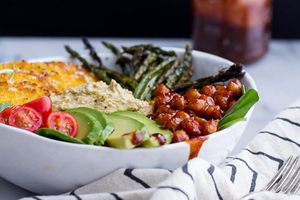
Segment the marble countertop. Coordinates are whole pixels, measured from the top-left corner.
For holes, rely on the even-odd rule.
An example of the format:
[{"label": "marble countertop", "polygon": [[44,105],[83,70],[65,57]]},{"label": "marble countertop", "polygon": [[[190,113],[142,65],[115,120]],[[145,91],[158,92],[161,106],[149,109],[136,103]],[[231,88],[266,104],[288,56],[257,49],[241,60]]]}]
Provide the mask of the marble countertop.
[{"label": "marble countertop", "polygon": [[[300,41],[296,40],[271,40],[268,53],[260,60],[254,63],[245,65],[245,69],[253,78],[256,82],[260,99],[255,108],[246,130],[241,139],[231,154],[236,154],[251,141],[260,130],[282,110],[299,98],[300,70]],[[17,61],[24,59],[30,59],[47,57],[68,55],[63,46],[67,44],[78,51],[79,53],[88,54],[84,49],[80,38],[20,38],[0,37],[0,63],[4,62]],[[102,40],[110,42],[118,46],[122,45],[126,46],[143,43],[151,43],[158,46],[163,46],[184,47],[185,43],[192,41],[186,39],[145,39],[141,38],[137,39],[92,38],[90,38],[90,41],[98,52],[103,51],[109,51],[100,43]],[[33,194],[0,178],[0,193],[1,199],[12,200],[27,196],[31,196]]]}]

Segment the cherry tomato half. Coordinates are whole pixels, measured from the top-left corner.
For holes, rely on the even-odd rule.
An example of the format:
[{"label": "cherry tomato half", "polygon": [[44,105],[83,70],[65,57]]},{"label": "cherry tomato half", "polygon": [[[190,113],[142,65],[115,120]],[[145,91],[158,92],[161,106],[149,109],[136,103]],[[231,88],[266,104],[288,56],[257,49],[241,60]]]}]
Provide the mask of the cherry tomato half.
[{"label": "cherry tomato half", "polygon": [[8,124],[8,120],[10,115],[11,115],[12,111],[12,108],[10,107],[6,108],[0,113],[0,123]]},{"label": "cherry tomato half", "polygon": [[36,99],[25,104],[24,105],[35,109],[37,111],[42,114],[44,120],[47,119],[47,118],[52,111],[52,102],[49,96],[43,96],[43,97]]},{"label": "cherry tomato half", "polygon": [[14,110],[15,110],[21,106],[17,105],[16,106],[5,108],[0,114],[0,123],[10,124],[9,123],[9,118],[13,111]]},{"label": "cherry tomato half", "polygon": [[69,136],[74,137],[76,136],[78,129],[78,125],[76,120],[71,114],[61,111],[55,111],[51,113],[45,121],[45,125],[44,126],[48,128],[54,129],[63,133]]},{"label": "cherry tomato half", "polygon": [[41,114],[34,109],[30,107],[25,106],[21,106],[14,110],[13,110],[9,118],[8,124],[11,126],[27,130],[33,132],[40,128],[43,122],[43,118]]}]

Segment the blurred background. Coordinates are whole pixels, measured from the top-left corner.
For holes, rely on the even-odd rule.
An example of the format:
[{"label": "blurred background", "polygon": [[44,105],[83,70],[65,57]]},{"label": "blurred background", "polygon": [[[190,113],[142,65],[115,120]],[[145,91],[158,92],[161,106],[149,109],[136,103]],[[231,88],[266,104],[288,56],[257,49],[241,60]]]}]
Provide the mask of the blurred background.
[{"label": "blurred background", "polygon": [[[190,0],[165,0],[161,1],[145,0],[141,1],[137,0],[105,0],[97,1],[87,0],[83,1],[75,0],[66,2],[59,0],[43,1],[43,4],[36,0],[31,0],[27,1],[7,1],[1,2],[0,23],[0,36],[37,36],[76,37],[84,35],[90,37],[148,37],[171,38],[190,38],[192,25],[191,4]],[[289,39],[300,38],[300,25],[299,20],[300,0],[273,0],[272,38]]]}]

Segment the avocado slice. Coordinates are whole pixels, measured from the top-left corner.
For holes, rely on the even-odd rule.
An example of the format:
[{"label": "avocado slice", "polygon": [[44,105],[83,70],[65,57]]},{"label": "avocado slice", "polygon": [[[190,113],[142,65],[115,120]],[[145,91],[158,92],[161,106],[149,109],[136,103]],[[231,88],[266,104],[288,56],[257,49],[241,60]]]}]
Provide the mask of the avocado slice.
[{"label": "avocado slice", "polygon": [[78,131],[76,136],[74,137],[88,144],[94,144],[101,134],[103,129],[103,128],[100,122],[94,117],[88,114],[82,112],[76,111],[71,111],[67,110],[64,112],[67,112],[71,114],[77,121],[78,125]]},{"label": "avocado slice", "polygon": [[145,141],[149,138],[149,133],[145,125],[142,123],[132,118],[125,116],[120,115],[113,113],[107,115],[112,121],[115,125],[115,129],[112,134],[109,135],[106,141],[107,146],[113,147],[121,149],[130,149],[135,147],[139,145]]},{"label": "avocado slice", "polygon": [[[149,140],[145,141],[141,146],[146,147],[152,147],[161,146],[163,138],[160,136],[163,135],[165,138],[165,144],[167,144],[171,143],[172,139],[172,133],[171,131],[166,129],[162,129],[162,126],[158,124],[154,121],[143,115],[135,112],[129,111],[117,111],[113,113],[116,114],[129,117],[130,117],[139,121],[143,123],[146,127],[149,132],[150,136]],[[161,135],[157,135],[160,134],[161,134]]]},{"label": "avocado slice", "polygon": [[76,108],[68,109],[69,112],[77,111],[85,113],[90,115],[94,117],[100,122],[103,127],[102,134],[96,139],[95,144],[98,145],[104,145],[107,138],[113,131],[115,128],[114,124],[106,114],[102,113],[102,112],[91,108],[85,107],[80,107]]},{"label": "avocado slice", "polygon": [[36,129],[35,133],[42,136],[53,139],[58,140],[74,143],[82,144],[86,144],[84,142],[80,140],[67,135],[61,132],[54,129],[46,128],[41,128],[37,130]]}]

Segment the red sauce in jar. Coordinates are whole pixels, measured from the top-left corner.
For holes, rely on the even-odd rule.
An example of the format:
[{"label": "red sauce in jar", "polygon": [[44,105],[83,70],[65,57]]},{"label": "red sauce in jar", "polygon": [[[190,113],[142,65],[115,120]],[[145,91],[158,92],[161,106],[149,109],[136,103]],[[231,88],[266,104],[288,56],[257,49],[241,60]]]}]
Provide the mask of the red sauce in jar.
[{"label": "red sauce in jar", "polygon": [[224,57],[234,62],[249,63],[257,60],[263,56],[268,50],[268,44],[271,34],[271,8],[272,0],[193,0],[193,27],[192,36],[194,44],[194,49],[207,52]]}]

